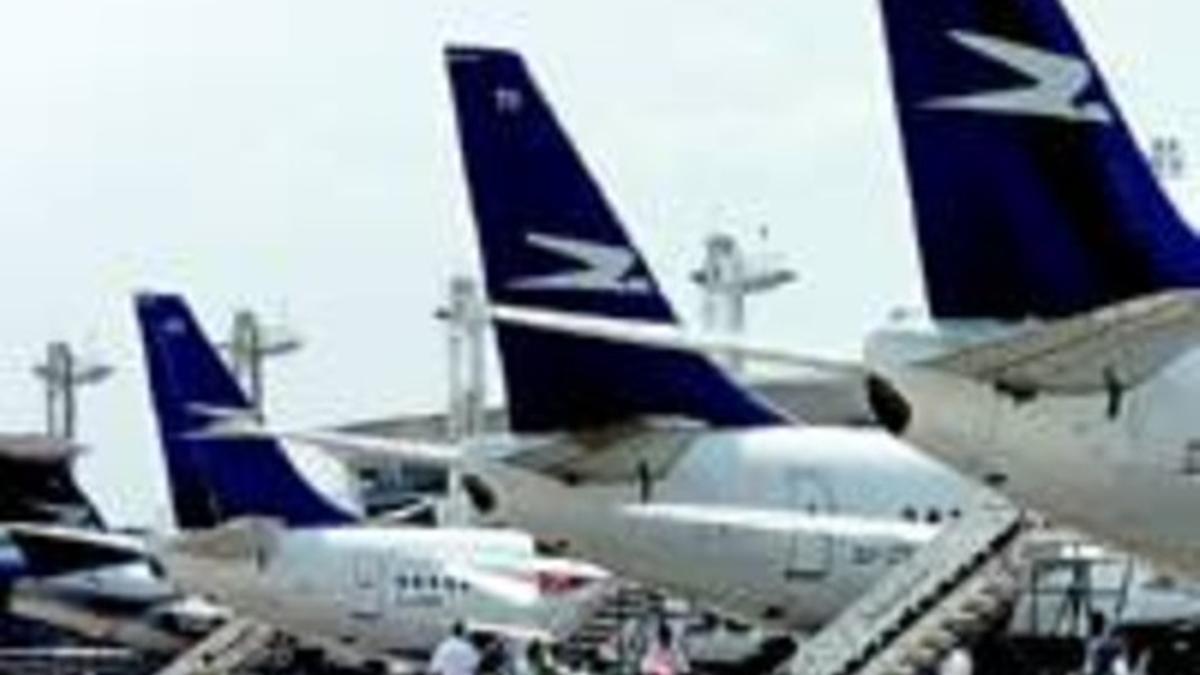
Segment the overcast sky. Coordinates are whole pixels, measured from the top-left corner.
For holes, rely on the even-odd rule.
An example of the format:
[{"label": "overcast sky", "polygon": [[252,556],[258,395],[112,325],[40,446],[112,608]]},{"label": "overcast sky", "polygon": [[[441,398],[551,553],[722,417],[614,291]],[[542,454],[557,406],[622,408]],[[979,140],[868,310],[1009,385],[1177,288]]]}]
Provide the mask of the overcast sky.
[{"label": "overcast sky", "polygon": [[[271,372],[272,415],[287,424],[325,424],[439,407],[444,397],[443,336],[431,316],[450,273],[474,270],[475,252],[441,61],[444,44],[474,42],[519,47],[682,311],[694,315],[699,301],[684,276],[699,257],[701,237],[720,228],[749,238],[768,225],[771,249],[785,253],[804,281],[752,306],[751,327],[764,338],[853,354],[863,333],[895,307],[919,305],[920,286],[874,0],[517,1],[43,0],[3,3],[0,16],[0,428],[25,431],[41,427],[41,393],[29,370],[49,339],[68,339],[120,368],[113,381],[83,396],[82,436],[94,449],[82,465],[84,481],[108,516],[119,523],[155,522],[165,518],[163,483],[129,297],[135,288],[185,291],[211,332],[225,333],[233,309],[247,305],[290,322],[308,338],[308,348]],[[1195,87],[1195,1],[1074,0],[1070,5],[1139,134],[1176,134],[1200,152],[1200,87]],[[1185,196],[1197,187],[1190,177],[1174,187]]]}]

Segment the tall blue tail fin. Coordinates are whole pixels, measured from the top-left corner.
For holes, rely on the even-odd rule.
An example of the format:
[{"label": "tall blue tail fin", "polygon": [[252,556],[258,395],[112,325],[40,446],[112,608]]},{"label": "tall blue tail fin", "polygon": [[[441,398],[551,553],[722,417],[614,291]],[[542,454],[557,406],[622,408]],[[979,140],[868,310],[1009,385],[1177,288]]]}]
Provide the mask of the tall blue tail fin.
[{"label": "tall blue tail fin", "polygon": [[[519,56],[507,51],[482,48],[451,48],[446,54],[457,113],[461,146],[483,255],[487,290],[492,302],[670,324],[676,319],[655,280],[536,87]],[[511,423],[518,432],[592,428],[652,415],[679,415],[721,426],[747,426],[779,423],[780,416],[734,383],[712,363],[700,357],[503,325],[498,328]]]},{"label": "tall blue tail fin", "polygon": [[892,74],[931,312],[939,318],[1014,318],[1064,316],[1168,288],[1200,286],[1200,244],[1161,189],[1059,0],[881,0],[892,66]]},{"label": "tall blue tail fin", "polygon": [[167,468],[173,506],[179,527],[187,529],[212,527],[232,518],[248,516],[274,517],[294,526],[334,525],[352,521],[354,517],[322,495],[301,476],[278,441],[271,439],[206,439],[197,435],[213,422],[212,409],[249,410],[248,399],[198,325],[182,298],[177,296],[146,294],[136,297],[136,310],[142,334],[147,372]]}]

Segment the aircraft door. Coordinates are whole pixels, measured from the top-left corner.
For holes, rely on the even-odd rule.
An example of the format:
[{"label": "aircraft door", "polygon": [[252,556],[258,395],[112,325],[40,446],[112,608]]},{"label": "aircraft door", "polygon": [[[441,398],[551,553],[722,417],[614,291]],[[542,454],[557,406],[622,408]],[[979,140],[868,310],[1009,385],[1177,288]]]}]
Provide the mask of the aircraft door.
[{"label": "aircraft door", "polygon": [[[790,534],[785,550],[784,577],[786,581],[807,582],[821,580],[832,570],[834,539],[831,534],[797,533]],[[835,511],[834,496],[831,488],[818,472],[810,470],[794,470],[786,473],[784,478],[789,507],[797,513],[816,515],[822,514],[829,515]]]},{"label": "aircraft door", "polygon": [[365,553],[354,556],[352,563],[350,589],[351,617],[357,621],[375,621],[381,619],[386,600],[386,560],[381,556]]}]

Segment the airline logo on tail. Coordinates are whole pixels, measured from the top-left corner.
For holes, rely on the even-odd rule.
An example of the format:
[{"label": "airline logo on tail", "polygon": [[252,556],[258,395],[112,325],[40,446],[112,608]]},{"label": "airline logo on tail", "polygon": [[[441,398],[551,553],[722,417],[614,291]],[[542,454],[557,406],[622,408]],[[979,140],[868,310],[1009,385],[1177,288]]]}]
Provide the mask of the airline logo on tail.
[{"label": "airline logo on tail", "polygon": [[163,321],[161,325],[162,332],[167,335],[178,336],[187,334],[187,327],[186,323],[177,317],[170,317]]},{"label": "airline logo on tail", "polygon": [[999,90],[936,98],[925,103],[923,107],[945,110],[960,110],[1007,115],[1027,115],[1052,118],[1077,123],[1111,124],[1114,116],[1103,102],[1081,100],[1093,82],[1095,76],[1089,64],[1082,58],[1057,53],[996,37],[953,29],[948,36],[963,47],[1028,78],[1029,84]]},{"label": "airline logo on tail", "polygon": [[527,243],[534,247],[554,253],[579,265],[579,269],[546,275],[513,280],[508,284],[510,289],[525,290],[600,292],[630,295],[646,295],[652,292],[650,281],[646,277],[633,274],[638,259],[633,252],[627,248],[602,244],[553,235],[537,233],[529,233],[526,238]]},{"label": "airline logo on tail", "polygon": [[524,104],[524,97],[522,93],[519,89],[507,87],[498,87],[493,92],[494,102],[497,112],[504,114],[514,114],[520,112]]}]

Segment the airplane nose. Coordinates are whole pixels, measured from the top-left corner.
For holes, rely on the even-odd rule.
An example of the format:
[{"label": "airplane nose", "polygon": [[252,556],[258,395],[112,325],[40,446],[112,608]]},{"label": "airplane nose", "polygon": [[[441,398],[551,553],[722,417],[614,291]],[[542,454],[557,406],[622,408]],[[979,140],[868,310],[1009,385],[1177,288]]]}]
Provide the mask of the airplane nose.
[{"label": "airplane nose", "polygon": [[887,380],[877,375],[871,375],[867,380],[867,398],[872,411],[879,423],[890,432],[898,436],[903,436],[912,421],[912,406],[904,396]]}]

